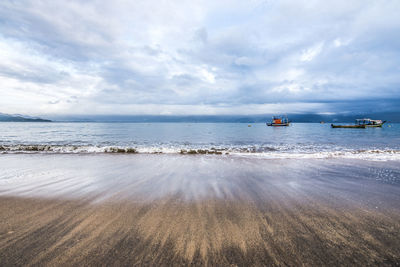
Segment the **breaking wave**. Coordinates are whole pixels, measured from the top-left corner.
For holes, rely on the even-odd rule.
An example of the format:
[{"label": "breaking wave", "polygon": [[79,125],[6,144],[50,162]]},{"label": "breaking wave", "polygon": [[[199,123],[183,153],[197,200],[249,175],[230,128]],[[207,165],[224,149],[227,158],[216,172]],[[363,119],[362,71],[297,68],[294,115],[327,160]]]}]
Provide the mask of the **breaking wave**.
[{"label": "breaking wave", "polygon": [[233,155],[249,157],[259,157],[273,159],[305,158],[314,159],[339,158],[367,159],[368,160],[400,160],[400,150],[392,149],[350,149],[337,147],[327,148],[317,148],[310,146],[291,146],[287,145],[267,146],[232,146],[220,147],[182,146],[139,146],[135,147],[127,146],[119,146],[71,145],[31,145],[19,144],[17,145],[0,145],[0,154],[14,154],[18,153],[25,154],[33,154],[37,153],[52,154],[90,154],[103,153],[126,154],[174,154],[197,155]]}]

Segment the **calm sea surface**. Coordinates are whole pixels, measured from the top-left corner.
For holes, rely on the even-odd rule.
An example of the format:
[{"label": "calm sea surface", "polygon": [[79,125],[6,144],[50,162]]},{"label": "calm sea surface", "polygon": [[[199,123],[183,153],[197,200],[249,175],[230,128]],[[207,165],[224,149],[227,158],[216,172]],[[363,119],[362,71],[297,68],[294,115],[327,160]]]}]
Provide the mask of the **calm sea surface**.
[{"label": "calm sea surface", "polygon": [[312,157],[310,158],[341,157],[362,158],[384,160],[400,160],[400,124],[387,124],[382,128],[354,129],[331,129],[330,124],[308,123],[294,123],[289,127],[268,127],[264,124],[255,124],[231,123],[30,123],[2,122],[0,126],[0,153],[93,153],[116,152],[116,147],[121,154],[128,149],[141,153],[178,153],[193,150],[218,151],[224,154],[235,154],[253,156],[261,156],[275,158]]}]

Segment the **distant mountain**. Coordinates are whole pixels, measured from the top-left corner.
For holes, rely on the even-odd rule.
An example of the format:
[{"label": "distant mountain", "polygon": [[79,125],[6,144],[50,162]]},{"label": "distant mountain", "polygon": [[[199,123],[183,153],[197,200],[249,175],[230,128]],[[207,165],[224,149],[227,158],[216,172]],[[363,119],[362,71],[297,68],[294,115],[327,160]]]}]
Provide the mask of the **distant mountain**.
[{"label": "distant mountain", "polygon": [[[128,122],[143,123],[166,122],[202,123],[264,123],[271,120],[272,114],[260,114],[258,115],[75,115],[67,116],[69,115],[60,116],[60,115],[51,117],[54,121],[75,122]],[[368,118],[385,120],[389,122],[400,122],[400,112],[387,112],[383,113],[343,114],[317,114],[313,113],[301,114],[287,114],[288,118],[293,122],[307,123],[308,122],[319,122],[323,121],[328,123],[333,122],[354,122],[355,119],[360,118]]]},{"label": "distant mountain", "polygon": [[0,122],[51,122],[51,120],[44,119],[33,117],[16,114],[10,115],[12,114],[6,114],[0,113]]}]

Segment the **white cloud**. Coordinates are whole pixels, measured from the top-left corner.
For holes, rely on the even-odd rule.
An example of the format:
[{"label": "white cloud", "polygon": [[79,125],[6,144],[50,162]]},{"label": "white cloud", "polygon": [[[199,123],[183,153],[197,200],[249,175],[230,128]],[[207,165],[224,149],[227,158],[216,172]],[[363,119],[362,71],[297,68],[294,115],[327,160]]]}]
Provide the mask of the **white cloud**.
[{"label": "white cloud", "polygon": [[203,113],[266,113],[275,111],[275,104],[289,112],[313,110],[320,108],[319,112],[331,112],[335,102],[375,99],[399,101],[400,77],[397,72],[400,61],[400,19],[396,11],[400,10],[400,1],[382,1],[378,3],[370,1],[278,1],[130,1],[8,1],[0,1],[0,112],[37,114],[102,113],[133,114],[138,113],[174,114]]},{"label": "white cloud", "polygon": [[201,69],[200,72],[202,76],[205,81],[211,83],[215,83],[215,77],[212,73],[205,69]]},{"label": "white cloud", "polygon": [[323,46],[323,43],[319,43],[319,44],[313,46],[307,49],[303,50],[300,59],[301,61],[305,61],[305,62],[313,60],[313,58],[317,56],[321,51]]}]

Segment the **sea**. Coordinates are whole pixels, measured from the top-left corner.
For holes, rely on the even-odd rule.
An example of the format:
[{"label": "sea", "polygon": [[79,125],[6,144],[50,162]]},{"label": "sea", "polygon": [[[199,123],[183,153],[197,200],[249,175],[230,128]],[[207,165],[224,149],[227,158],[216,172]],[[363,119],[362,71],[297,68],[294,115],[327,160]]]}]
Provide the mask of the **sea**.
[{"label": "sea", "polygon": [[359,207],[391,209],[398,206],[400,195],[400,124],[386,124],[381,128],[353,129],[332,129],[329,124],[309,123],[294,123],[288,127],[269,127],[265,124],[225,123],[79,123],[5,122],[0,124],[0,197],[25,197],[61,199],[78,199],[89,198],[96,202],[118,200],[150,203],[172,197],[180,202],[210,200],[261,203],[279,200],[284,201],[281,196],[291,196],[297,203],[310,201],[310,196],[318,196],[314,202],[332,203],[340,207],[350,204]]},{"label": "sea", "polygon": [[244,123],[119,123],[47,122],[1,122],[0,127],[0,154],[7,154],[16,153],[75,154],[121,153],[138,154],[203,154],[230,155],[244,157],[257,157],[274,159],[297,158],[349,158],[381,161],[394,160],[400,160],[400,124],[394,123],[385,124],[382,128],[350,129],[332,129],[329,124],[311,123],[293,123],[288,127],[269,127],[262,123],[248,124]]}]

